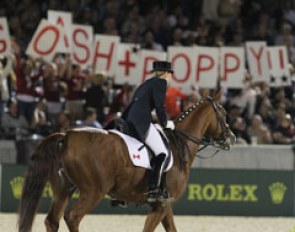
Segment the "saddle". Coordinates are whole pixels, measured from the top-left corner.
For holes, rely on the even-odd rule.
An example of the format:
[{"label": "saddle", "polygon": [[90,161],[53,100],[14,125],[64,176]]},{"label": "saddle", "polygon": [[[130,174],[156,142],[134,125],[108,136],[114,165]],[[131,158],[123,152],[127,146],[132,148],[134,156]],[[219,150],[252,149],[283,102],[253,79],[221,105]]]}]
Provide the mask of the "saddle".
[{"label": "saddle", "polygon": [[[124,134],[125,135],[129,136],[141,142],[143,144],[138,148],[138,152],[140,152],[144,149],[146,149],[149,157],[150,162],[153,162],[153,159],[155,156],[154,152],[145,144],[141,141],[140,140],[136,132],[131,125],[122,118],[119,118],[114,120],[108,125],[104,128],[112,132],[119,134],[122,137],[126,143],[127,147],[128,145],[128,139],[124,138]],[[172,158],[170,145],[168,139],[164,133],[164,131],[159,127],[161,126],[156,126],[167,149],[168,155],[164,167],[167,170],[169,163],[170,165],[169,169],[172,165],[171,164]],[[136,163],[133,162],[136,167]],[[130,153],[130,148],[129,151]]]}]

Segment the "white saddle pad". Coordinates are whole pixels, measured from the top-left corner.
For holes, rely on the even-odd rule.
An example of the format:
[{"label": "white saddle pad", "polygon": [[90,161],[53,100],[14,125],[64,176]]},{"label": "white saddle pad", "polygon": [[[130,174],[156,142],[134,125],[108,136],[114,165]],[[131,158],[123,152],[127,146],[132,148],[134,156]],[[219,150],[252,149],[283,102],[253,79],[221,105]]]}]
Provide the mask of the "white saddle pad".
[{"label": "white saddle pad", "polygon": [[[113,129],[108,131],[118,135],[124,140],[129,152],[129,156],[134,165],[148,169],[151,169],[150,161],[148,152],[146,146],[140,141],[128,135],[124,134],[117,130]],[[172,166],[173,164],[173,157],[171,154],[171,158],[165,170],[166,173]]]}]

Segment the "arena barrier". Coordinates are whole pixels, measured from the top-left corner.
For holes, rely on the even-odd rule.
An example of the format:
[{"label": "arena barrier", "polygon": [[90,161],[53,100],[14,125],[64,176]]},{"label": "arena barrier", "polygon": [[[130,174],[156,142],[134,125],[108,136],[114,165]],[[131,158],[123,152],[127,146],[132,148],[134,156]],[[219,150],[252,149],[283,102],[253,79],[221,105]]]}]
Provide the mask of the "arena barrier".
[{"label": "arena barrier", "polygon": [[[294,171],[265,170],[217,169],[193,168],[191,172],[187,189],[181,200],[175,205],[174,212],[179,215],[232,215],[255,216],[295,216],[294,191],[294,187],[295,175]],[[0,207],[1,212],[16,212],[18,205],[24,180],[23,176],[26,168],[24,165],[4,164],[0,167],[1,186]],[[127,209],[111,207],[107,195],[104,200],[93,210],[93,213],[102,214],[145,214],[149,208],[145,205],[137,206],[131,204]],[[43,193],[39,209],[40,212],[47,212],[50,204],[52,193],[48,184]],[[78,193],[73,196],[72,203],[76,200]]]}]

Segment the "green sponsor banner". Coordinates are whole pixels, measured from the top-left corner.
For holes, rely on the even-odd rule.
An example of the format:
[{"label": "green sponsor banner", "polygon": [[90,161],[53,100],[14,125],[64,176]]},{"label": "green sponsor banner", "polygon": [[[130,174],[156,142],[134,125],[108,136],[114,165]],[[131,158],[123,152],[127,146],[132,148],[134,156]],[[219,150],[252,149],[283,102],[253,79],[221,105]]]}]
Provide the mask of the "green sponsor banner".
[{"label": "green sponsor banner", "polygon": [[[192,215],[234,215],[257,216],[290,216],[294,215],[294,172],[288,171],[269,171],[247,170],[227,170],[205,169],[192,169],[187,189],[181,200],[175,204],[174,209],[175,214]],[[13,165],[2,165],[1,193],[0,206],[1,211],[8,212],[15,212],[18,206],[24,180],[25,166]],[[93,211],[93,213],[112,214],[146,214],[149,208],[145,205],[139,206],[131,205],[126,209],[110,206],[107,195]],[[44,190],[39,209],[40,212],[47,212],[50,206],[52,193],[48,183]],[[73,198],[70,205],[78,199],[78,194],[74,194]]]},{"label": "green sponsor banner", "polygon": [[[1,197],[0,202],[1,203],[0,208],[1,212],[16,212],[18,208],[19,200],[21,196],[22,188],[24,181],[24,177],[26,170],[26,166],[16,165],[11,165],[2,165],[2,174],[0,194]],[[127,212],[125,208],[115,207],[111,207],[110,204],[109,197],[105,195],[105,197],[99,204],[91,213],[112,214],[118,214],[122,213],[135,214],[146,214],[149,208],[145,205],[139,206],[134,205],[130,205],[127,210]],[[48,212],[51,202],[52,195],[52,191],[48,183],[45,188],[39,205],[39,212]],[[73,198],[70,203],[69,207],[76,201],[78,197],[78,193],[74,193]]]},{"label": "green sponsor banner", "polygon": [[199,170],[193,169],[190,175],[190,180],[185,195],[175,207],[175,211],[180,214],[223,215],[236,215],[259,216],[291,216],[294,212],[294,172],[289,171],[243,170],[227,170],[205,169]]}]

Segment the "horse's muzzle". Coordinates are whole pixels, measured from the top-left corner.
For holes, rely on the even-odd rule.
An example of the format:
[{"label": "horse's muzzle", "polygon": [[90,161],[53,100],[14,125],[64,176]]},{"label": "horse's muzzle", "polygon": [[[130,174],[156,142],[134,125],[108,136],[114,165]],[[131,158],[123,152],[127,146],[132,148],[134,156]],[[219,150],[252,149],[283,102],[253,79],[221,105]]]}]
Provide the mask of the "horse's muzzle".
[{"label": "horse's muzzle", "polygon": [[226,132],[225,140],[223,144],[220,145],[221,149],[224,150],[230,150],[231,146],[235,144],[236,142],[236,137],[232,131],[229,128]]}]

